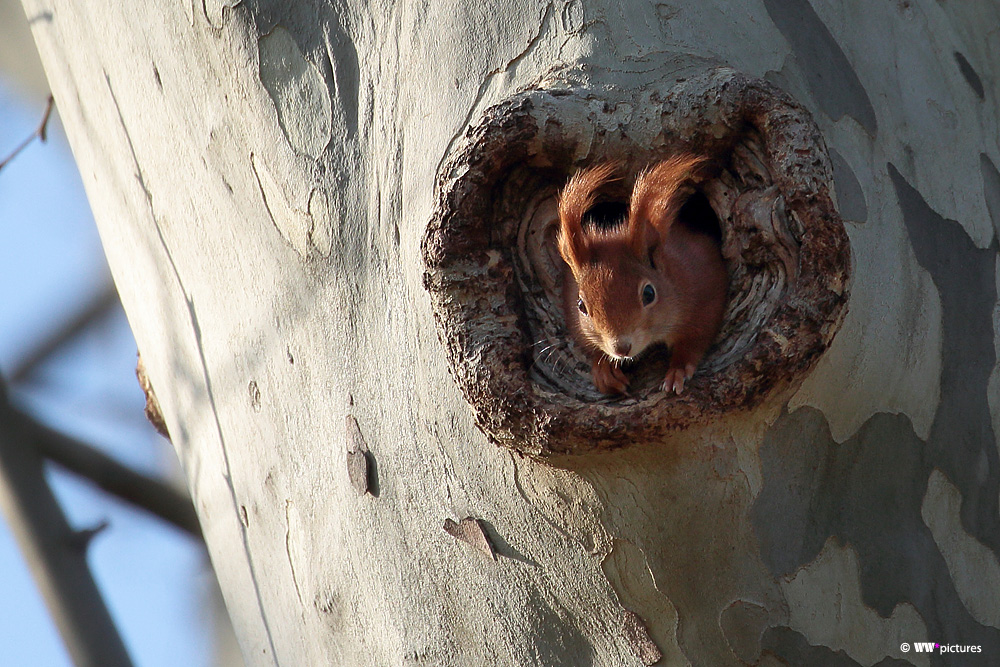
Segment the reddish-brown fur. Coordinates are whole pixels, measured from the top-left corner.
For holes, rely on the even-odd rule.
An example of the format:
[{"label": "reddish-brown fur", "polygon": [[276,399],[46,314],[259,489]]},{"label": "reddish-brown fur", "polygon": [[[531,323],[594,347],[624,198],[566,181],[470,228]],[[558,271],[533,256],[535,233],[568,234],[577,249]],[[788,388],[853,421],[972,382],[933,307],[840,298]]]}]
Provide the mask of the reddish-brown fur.
[{"label": "reddish-brown fur", "polygon": [[[624,393],[629,382],[619,366],[660,341],[671,347],[671,361],[662,388],[680,394],[719,330],[726,303],[727,275],[718,244],[709,236],[674,223],[687,191],[684,186],[703,161],[696,156],[682,155],[665,160],[640,174],[633,189],[627,221],[613,229],[583,228],[583,220],[602,187],[614,180],[618,167],[610,162],[578,172],[569,181],[559,196],[560,233],[559,251],[568,266],[564,282],[564,307],[567,323],[576,340],[591,353],[594,384],[604,394]],[[642,301],[647,285],[656,294],[648,305]],[[577,306],[582,301],[586,314]]]}]

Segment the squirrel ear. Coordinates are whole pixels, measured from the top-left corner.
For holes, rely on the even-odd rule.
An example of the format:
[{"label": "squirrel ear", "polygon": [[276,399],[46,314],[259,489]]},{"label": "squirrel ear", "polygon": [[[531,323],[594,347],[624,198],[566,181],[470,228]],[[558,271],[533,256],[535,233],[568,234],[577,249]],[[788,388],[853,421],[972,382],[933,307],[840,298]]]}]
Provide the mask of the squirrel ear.
[{"label": "squirrel ear", "polygon": [[586,263],[589,259],[589,250],[584,238],[579,221],[569,221],[561,217],[561,223],[558,238],[558,250],[564,261],[571,265],[580,265]]},{"label": "squirrel ear", "polygon": [[629,218],[629,243],[634,253],[637,257],[644,258],[648,256],[652,249],[660,243],[661,235],[655,226],[646,220]]},{"label": "squirrel ear", "polygon": [[629,218],[631,224],[637,224],[641,221],[650,223],[661,235],[665,235],[674,221],[683,201],[683,196],[687,191],[682,186],[695,175],[698,169],[704,165],[707,159],[693,154],[680,154],[672,157],[644,170],[636,179],[630,204]]},{"label": "squirrel ear", "polygon": [[615,172],[619,169],[616,163],[607,162],[578,172],[572,176],[558,196],[558,203],[560,223],[559,252],[567,263],[579,265],[589,260],[590,248],[582,228],[583,218],[595,202],[599,189],[609,181],[615,180]]},{"label": "squirrel ear", "polygon": [[662,237],[656,227],[647,220],[639,217],[630,217],[627,219],[626,238],[628,245],[636,257],[643,258],[647,257],[650,252],[660,241]]}]

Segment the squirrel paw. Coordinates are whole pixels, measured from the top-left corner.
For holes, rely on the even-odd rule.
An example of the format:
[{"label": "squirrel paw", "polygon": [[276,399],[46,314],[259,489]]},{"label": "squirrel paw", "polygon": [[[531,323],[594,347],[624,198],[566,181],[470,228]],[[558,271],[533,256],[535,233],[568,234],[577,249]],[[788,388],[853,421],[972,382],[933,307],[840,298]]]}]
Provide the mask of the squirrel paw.
[{"label": "squirrel paw", "polygon": [[668,393],[673,392],[679,395],[683,393],[685,381],[692,377],[696,368],[694,364],[687,364],[684,369],[678,368],[670,368],[666,374],[661,389]]},{"label": "squirrel paw", "polygon": [[601,392],[605,394],[619,394],[624,393],[627,388],[629,381],[623,371],[618,367],[612,364],[610,358],[603,356],[593,362],[592,367],[592,375],[595,386]]}]

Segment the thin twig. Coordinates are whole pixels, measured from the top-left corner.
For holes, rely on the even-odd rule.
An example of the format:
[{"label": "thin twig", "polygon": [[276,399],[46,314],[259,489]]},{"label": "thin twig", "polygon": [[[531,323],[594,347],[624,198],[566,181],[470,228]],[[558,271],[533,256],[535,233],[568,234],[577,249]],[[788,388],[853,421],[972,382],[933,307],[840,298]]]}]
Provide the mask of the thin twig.
[{"label": "thin twig", "polygon": [[0,505],[45,602],[75,664],[130,667],[132,663],[87,564],[86,556],[45,478],[42,457],[27,442],[27,437],[11,412],[2,378],[0,378]]},{"label": "thin twig", "polygon": [[54,107],[54,98],[50,95],[48,98],[46,106],[41,122],[34,132],[29,136],[19,145],[5,158],[0,163],[0,171],[19,154],[37,137],[44,144],[47,139],[47,125]]},{"label": "thin twig", "polygon": [[69,471],[90,481],[101,489],[178,527],[197,539],[202,539],[200,527],[192,502],[187,494],[172,485],[137,472],[97,449],[46,426],[27,413],[11,406],[9,412],[22,426],[30,444],[43,456]]}]

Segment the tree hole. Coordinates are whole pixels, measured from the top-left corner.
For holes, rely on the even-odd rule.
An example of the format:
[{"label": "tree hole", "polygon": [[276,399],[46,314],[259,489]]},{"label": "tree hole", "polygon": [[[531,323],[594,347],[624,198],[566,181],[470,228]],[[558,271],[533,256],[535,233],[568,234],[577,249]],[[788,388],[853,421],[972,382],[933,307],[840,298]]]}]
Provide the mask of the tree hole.
[{"label": "tree hole", "polygon": [[628,203],[621,201],[598,201],[595,205],[588,210],[584,217],[583,224],[585,227],[590,226],[606,230],[615,228],[622,224],[627,217],[628,211]]},{"label": "tree hole", "polygon": [[687,226],[695,231],[708,235],[721,245],[722,238],[721,225],[718,217],[704,193],[696,190],[687,200],[681,208],[678,214],[678,222]]},{"label": "tree hole", "polygon": [[[494,442],[538,457],[616,448],[684,429],[729,412],[751,408],[777,388],[799,384],[831,341],[842,320],[848,296],[850,257],[846,234],[830,199],[831,167],[823,140],[807,111],[771,84],[719,67],[681,80],[652,82],[638,90],[588,87],[569,76],[544,88],[531,88],[485,111],[442,167],[438,182],[438,204],[424,239],[425,281],[453,375],[475,413],[479,426]],[[730,275],[729,299],[722,329],[684,395],[676,396],[658,389],[669,360],[666,350],[650,350],[630,370],[630,387],[627,395],[611,397],[598,393],[591,380],[589,358],[569,336],[563,314],[563,262],[556,249],[558,191],[576,170],[607,160],[619,161],[626,179],[602,193],[584,222],[604,228],[619,224],[627,216],[629,187],[640,169],[679,151],[706,155],[715,167],[683,204],[680,222],[718,241]],[[615,114],[624,103],[632,110],[627,123]]]}]

